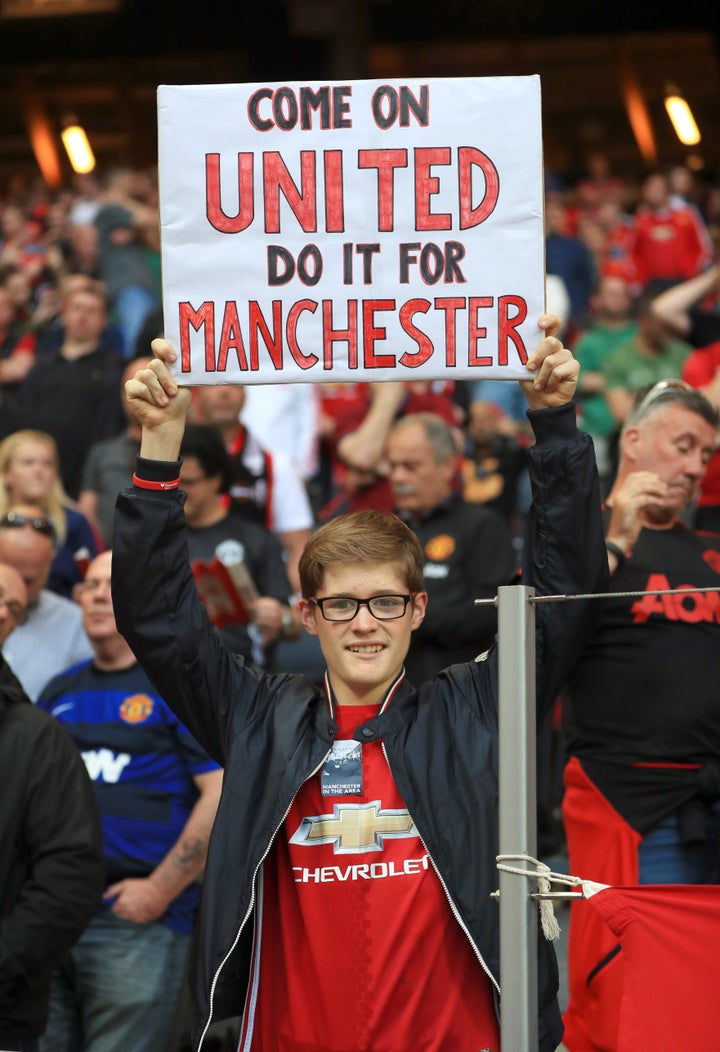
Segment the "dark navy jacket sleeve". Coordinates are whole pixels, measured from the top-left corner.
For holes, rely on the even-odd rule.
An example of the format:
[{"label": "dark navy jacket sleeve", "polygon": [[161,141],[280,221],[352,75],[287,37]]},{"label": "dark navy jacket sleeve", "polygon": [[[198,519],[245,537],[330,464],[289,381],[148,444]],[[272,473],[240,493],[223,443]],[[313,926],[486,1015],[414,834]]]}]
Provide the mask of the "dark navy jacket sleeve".
[{"label": "dark navy jacket sleeve", "polygon": [[[523,563],[522,584],[534,587],[537,595],[588,595],[607,591],[609,576],[601,512],[601,502],[593,443],[589,435],[578,429],[574,403],[562,407],[527,412],[537,441],[529,450],[529,468],[533,497],[527,524]],[[552,705],[569,671],[592,631],[601,605],[597,600],[571,600],[536,604],[537,679],[536,684],[538,710],[542,713]]]},{"label": "dark navy jacket sleeve", "polygon": [[148,491],[132,487],[121,492],[117,500],[113,543],[112,592],[117,626],[160,695],[213,759],[225,766],[230,737],[238,728],[236,720],[252,719],[252,703],[262,691],[263,676],[249,667],[225,645],[218,630],[210,622],[196,587],[188,559],[183,491]]}]

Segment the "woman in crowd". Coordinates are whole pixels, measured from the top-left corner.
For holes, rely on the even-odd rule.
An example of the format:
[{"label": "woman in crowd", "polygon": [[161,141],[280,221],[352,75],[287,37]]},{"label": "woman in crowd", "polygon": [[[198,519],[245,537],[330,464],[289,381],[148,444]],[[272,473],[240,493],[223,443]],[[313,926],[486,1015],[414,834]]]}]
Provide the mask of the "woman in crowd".
[{"label": "woman in crowd", "polygon": [[[65,492],[59,475],[57,446],[52,436],[42,431],[22,429],[7,436],[0,444],[0,519],[6,518],[11,505],[30,504],[43,506],[47,518],[33,520],[33,527],[43,532],[52,532],[55,541],[56,551],[47,588],[71,598],[74,586],[82,580],[87,563],[102,550],[103,545],[87,518],[80,512]],[[24,524],[24,517],[11,512],[9,518],[16,520],[18,525]]]}]

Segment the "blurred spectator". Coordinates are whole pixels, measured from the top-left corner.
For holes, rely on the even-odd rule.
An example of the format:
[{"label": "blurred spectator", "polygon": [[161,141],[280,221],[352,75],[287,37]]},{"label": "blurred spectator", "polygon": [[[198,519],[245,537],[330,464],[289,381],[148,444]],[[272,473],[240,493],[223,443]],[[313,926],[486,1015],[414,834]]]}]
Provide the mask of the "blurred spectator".
[{"label": "blurred spectator", "polygon": [[32,319],[36,300],[37,288],[32,282],[28,274],[16,265],[7,264],[0,269],[0,283],[9,293],[14,304],[16,321],[27,327]]},{"label": "blurred spectator", "polygon": [[319,510],[331,499],[336,491],[336,467],[337,459],[336,448],[339,425],[348,413],[362,415],[368,402],[367,384],[359,382],[325,382],[317,385],[320,410],[319,415],[319,466],[317,474],[310,484],[310,488],[314,509]]},{"label": "blurred spectator", "polygon": [[715,183],[710,185],[706,188],[704,200],[703,211],[704,220],[713,245],[715,259],[720,258],[720,184]]},{"label": "blurred spectator", "polygon": [[82,581],[88,563],[98,552],[101,545],[89,521],[70,500],[64,490],[59,475],[57,446],[52,436],[44,432],[25,429],[13,433],[0,442],[0,519],[13,505],[30,504],[39,506],[52,524],[54,532],[55,552],[47,584],[48,589],[72,599],[74,586]]},{"label": "blurred spectator", "polygon": [[585,243],[576,235],[567,233],[565,207],[563,200],[558,195],[548,195],[545,204],[545,250],[546,270],[549,275],[557,275],[563,280],[570,303],[569,315],[566,327],[567,336],[570,340],[575,332],[586,325],[591,295],[596,283],[597,274],[594,257]]},{"label": "blurred spectator", "polygon": [[[431,412],[441,417],[449,426],[457,428],[458,449],[462,443],[461,428],[466,413],[454,399],[455,384],[434,384],[428,381],[412,382],[393,381],[358,385],[354,398],[335,400],[332,430],[332,444],[330,448],[330,497],[318,511],[318,518],[323,521],[342,513],[370,508],[380,511],[393,511],[394,499],[389,479],[385,450],[388,434],[395,420],[410,413]],[[331,403],[325,402],[326,415]]]},{"label": "blurred spectator", "polygon": [[675,334],[697,348],[707,346],[720,340],[720,264],[715,263],[700,275],[675,285],[657,295],[652,302],[653,313],[668,325]]},{"label": "blurred spectator", "polygon": [[33,286],[38,282],[46,264],[45,246],[42,241],[40,226],[27,215],[19,205],[7,203],[0,210],[0,265],[11,264],[25,271]]},{"label": "blurred spectator", "polygon": [[19,320],[12,296],[7,287],[0,283],[0,389],[4,392],[11,391],[29,372],[35,360],[35,335],[28,330],[27,324]]},{"label": "blurred spectator", "polygon": [[616,446],[618,423],[605,398],[607,361],[616,350],[637,335],[637,325],[633,308],[633,297],[627,282],[622,277],[608,275],[601,277],[591,302],[590,324],[580,334],[572,349],[581,366],[580,377],[576,396],[580,410],[579,421],[581,428],[590,434],[593,439],[603,495],[616,466]]},{"label": "blurred spectator", "polygon": [[694,172],[684,164],[679,164],[671,167],[668,172],[668,185],[670,193],[670,202],[672,206],[681,208],[688,206],[694,207],[702,217],[703,212],[701,195]]},{"label": "blurred spectator", "polygon": [[45,247],[46,265],[39,281],[49,281],[56,280],[71,269],[68,264],[71,225],[69,221],[69,212],[72,198],[67,190],[60,190],[42,209],[38,209],[42,232],[42,239]]},{"label": "blurred spectator", "polygon": [[460,464],[462,495],[465,502],[482,504],[499,512],[515,537],[521,536],[525,510],[529,503],[527,489],[529,482],[527,475],[527,445],[519,441],[515,427],[494,402],[477,401],[470,403],[468,420],[465,427],[464,453]]},{"label": "blurred spectator", "polygon": [[96,172],[82,174],[73,174],[72,181],[72,201],[69,212],[69,220],[72,225],[85,225],[94,223],[95,217],[100,206],[100,197],[102,188]]},{"label": "blurred spectator", "polygon": [[330,473],[330,497],[318,512],[318,519],[323,522],[340,514],[370,508],[387,513],[393,509],[394,499],[388,477],[387,463],[384,456],[387,437],[393,422],[400,414],[407,397],[406,385],[397,381],[389,383],[362,384],[362,399],[352,403],[346,403],[342,415],[335,418]]},{"label": "blurred spectator", "polygon": [[140,172],[129,169],[115,169],[108,175],[94,220],[98,233],[100,276],[107,286],[112,310],[123,335],[123,354],[128,358],[134,356],[138,334],[148,313],[160,304],[160,286],[152,254],[157,251],[159,232],[159,215],[156,202],[152,201],[147,181]]},{"label": "blurred spectator", "polygon": [[320,406],[315,384],[307,383],[247,385],[240,420],[261,445],[272,454],[282,453],[291,460],[299,476],[306,484],[318,471],[318,447],[320,424]]},{"label": "blurred spectator", "polygon": [[576,234],[584,243],[592,255],[596,274],[600,274],[604,258],[605,246],[605,234],[601,225],[593,215],[589,214],[585,215],[581,214],[578,218],[575,230]]},{"label": "blurred spectator", "polygon": [[68,230],[67,239],[63,246],[63,256],[64,272],[72,274],[84,274],[96,280],[100,280],[101,272],[99,254],[99,239],[97,227],[93,223],[79,224],[71,224]]},{"label": "blurred spectator", "polygon": [[83,627],[79,608],[75,602],[51,591],[47,586],[54,554],[54,536],[52,524],[37,505],[18,505],[12,507],[0,520],[0,561],[14,566],[24,581],[27,592],[27,618],[14,631],[3,647],[3,653],[31,700],[36,701],[41,690],[52,676],[80,661],[87,660],[91,655],[91,649]]},{"label": "blurred spectator", "polygon": [[667,175],[657,171],[649,174],[642,183],[640,200],[632,221],[633,233],[630,248],[638,283],[641,289],[655,294],[675,283],[698,275],[709,265],[713,257],[712,243],[702,218],[694,207],[672,204]]},{"label": "blurred spectator", "polygon": [[622,202],[624,190],[622,179],[612,173],[612,168],[608,154],[601,150],[594,149],[587,152],[584,159],[585,171],[575,183],[574,191],[578,209],[582,213],[595,215],[605,202],[610,201]]},{"label": "blurred spectator", "polygon": [[299,592],[298,560],[314,526],[314,518],[306,485],[285,453],[272,453],[263,447],[256,437],[240,420],[247,390],[241,385],[198,385],[193,392],[193,419],[197,422],[212,425],[220,432],[231,459],[232,481],[225,499],[237,513],[252,521],[265,526],[277,534],[284,548],[287,571],[294,591]]},{"label": "blurred spectator", "polygon": [[266,526],[250,521],[236,510],[229,508],[222,498],[228,491],[232,476],[231,462],[219,432],[213,425],[187,424],[181,447],[181,487],[186,493],[184,511],[188,526],[188,546],[191,565],[201,561],[209,564],[216,558],[225,566],[244,565],[256,597],[243,597],[251,619],[246,623],[231,622],[220,627],[225,640],[233,651],[260,668],[272,667],[274,644],[281,639],[296,639],[300,631],[299,617],[291,607],[292,590],[286,571],[281,543]]},{"label": "blurred spectator", "polygon": [[[36,1052],[38,1038],[46,1027],[51,970],[55,960],[77,940],[97,909],[102,890],[103,872],[100,823],[89,777],[72,741],[56,721],[31,704],[7,662],[0,656],[0,768],[3,772],[3,805],[0,809],[0,841],[3,846],[0,858],[0,1049]],[[10,565],[0,564],[0,647],[25,616],[26,592],[21,576]]]},{"label": "blurred spectator", "polygon": [[[59,353],[65,340],[64,308],[68,300],[76,291],[83,290],[102,294],[107,305],[104,284],[87,275],[79,272],[64,275],[58,279],[57,284],[43,285],[38,291],[38,300],[31,321],[32,329],[36,336],[36,358]],[[104,326],[100,334],[98,344],[100,348],[113,351],[118,357],[121,353],[122,337],[117,325],[107,314],[106,309]]]},{"label": "blurred spectator", "polygon": [[130,1052],[162,1052],[166,1048],[188,957],[190,936],[200,897],[200,883],[222,783],[222,769],[203,751],[161,700],[116,627],[110,589],[111,554],[108,550],[93,561],[78,596],[85,629],[92,644],[93,658],[51,680],[37,703],[59,721],[74,742],[93,782],[101,816],[106,879],[103,901],[80,940],[56,963],[52,978],[49,1021],[39,1047],[48,1052],[75,1049],[121,1049]]},{"label": "blurred spectator", "polygon": [[84,463],[78,507],[99,534],[106,546],[111,547],[115,501],[120,490],[131,484],[136,458],[140,449],[141,430],[134,413],[129,410],[125,393],[125,384],[140,369],[145,368],[152,360],[152,356],[134,358],[127,363],[120,379],[120,394],[126,425],[125,430],[111,438],[101,440],[91,445]]},{"label": "blurred spectator", "polygon": [[[720,409],[720,300],[717,293],[720,288],[720,265],[715,264],[700,276],[675,285],[655,298],[652,304],[653,311],[677,332],[688,339],[694,348],[683,364],[681,378],[695,388],[701,391],[716,409]],[[702,479],[692,516],[693,524],[697,530],[720,532],[720,450],[712,458]]]},{"label": "blurred spectator", "polygon": [[[682,380],[701,392],[715,409],[720,411],[720,340],[706,347],[693,350],[684,363],[681,374]],[[720,534],[720,450],[717,450],[709,462],[704,475],[700,483],[691,516],[692,524],[697,530]]]},{"label": "blurred spectator", "polygon": [[631,244],[633,236],[632,216],[624,211],[619,200],[612,197],[599,203],[594,213],[594,218],[601,240],[595,252],[595,265],[599,277],[612,275],[623,278],[627,281],[633,293],[640,292],[631,251]]},{"label": "blurred spectator", "polygon": [[60,473],[65,490],[73,500],[78,497],[83,463],[92,442],[120,433],[124,425],[120,392],[123,359],[117,352],[101,347],[100,341],[106,322],[105,296],[102,286],[78,287],[64,298],[62,309],[63,343],[58,353],[40,356],[11,399],[4,399],[0,432],[2,436],[25,427],[48,432],[56,441],[60,457]]},{"label": "blurred spectator", "polygon": [[135,357],[152,356],[152,342],[155,338],[162,337],[164,332],[164,318],[162,305],[160,305],[147,314],[138,334],[135,346]]},{"label": "blurred spectator", "polygon": [[645,294],[638,298],[635,309],[637,328],[635,335],[621,345],[607,358],[604,366],[605,378],[605,395],[608,406],[617,424],[624,423],[637,391],[662,379],[680,377],[683,365],[692,349],[690,344],[672,337],[670,328],[652,311],[653,295]]},{"label": "blurred spectator", "polygon": [[509,527],[497,511],[463,500],[458,482],[459,454],[457,429],[432,413],[407,414],[393,424],[388,437],[386,451],[395,509],[420,539],[426,560],[424,572],[428,603],[424,621],[414,630],[405,662],[408,677],[418,688],[451,664],[470,661],[492,644],[497,628],[497,607],[475,605],[474,599],[495,596],[498,585],[509,584],[518,567]]}]

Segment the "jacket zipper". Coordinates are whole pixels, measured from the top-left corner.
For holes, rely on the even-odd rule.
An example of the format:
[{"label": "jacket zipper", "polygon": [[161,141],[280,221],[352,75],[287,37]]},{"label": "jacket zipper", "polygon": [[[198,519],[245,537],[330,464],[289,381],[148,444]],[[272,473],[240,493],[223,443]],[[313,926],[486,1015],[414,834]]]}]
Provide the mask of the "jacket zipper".
[{"label": "jacket zipper", "polygon": [[280,829],[285,821],[295,799],[302,785],[311,778],[319,771],[332,752],[332,746],[312,771],[299,784],[287,808],[268,843],[267,847],[254,871],[251,884],[251,896],[247,911],[239,927],[232,945],[218,967],[214,975],[210,991],[209,1015],[198,1044],[198,1052],[200,1052],[209,1028],[212,1022],[213,1012],[213,1002],[214,992],[222,969],[234,950],[251,913],[255,902],[256,880],[258,872],[265,860]]},{"label": "jacket zipper", "polygon": [[[455,919],[465,934],[478,961],[499,995],[500,991],[499,985],[483,958],[464,922],[448,890],[447,886],[439,869],[434,860],[422,835],[418,833],[421,841],[445,894]],[[387,754],[384,741],[381,746],[392,777],[395,780],[391,765]],[[408,811],[417,829],[417,824],[408,807]]]}]

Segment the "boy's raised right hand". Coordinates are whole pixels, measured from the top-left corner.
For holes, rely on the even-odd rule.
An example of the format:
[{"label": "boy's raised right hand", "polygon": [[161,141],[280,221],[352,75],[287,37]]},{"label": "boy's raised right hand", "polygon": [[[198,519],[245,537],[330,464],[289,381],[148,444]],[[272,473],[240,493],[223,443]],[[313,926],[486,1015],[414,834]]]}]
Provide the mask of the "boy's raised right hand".
[{"label": "boy's raised right hand", "polygon": [[139,369],[125,385],[125,393],[130,408],[142,426],[142,435],[140,455],[149,459],[172,461],[177,460],[191,398],[190,387],[179,387],[168,368],[168,364],[176,360],[176,351],[166,340],[160,338],[152,341],[153,361],[145,368]]}]

